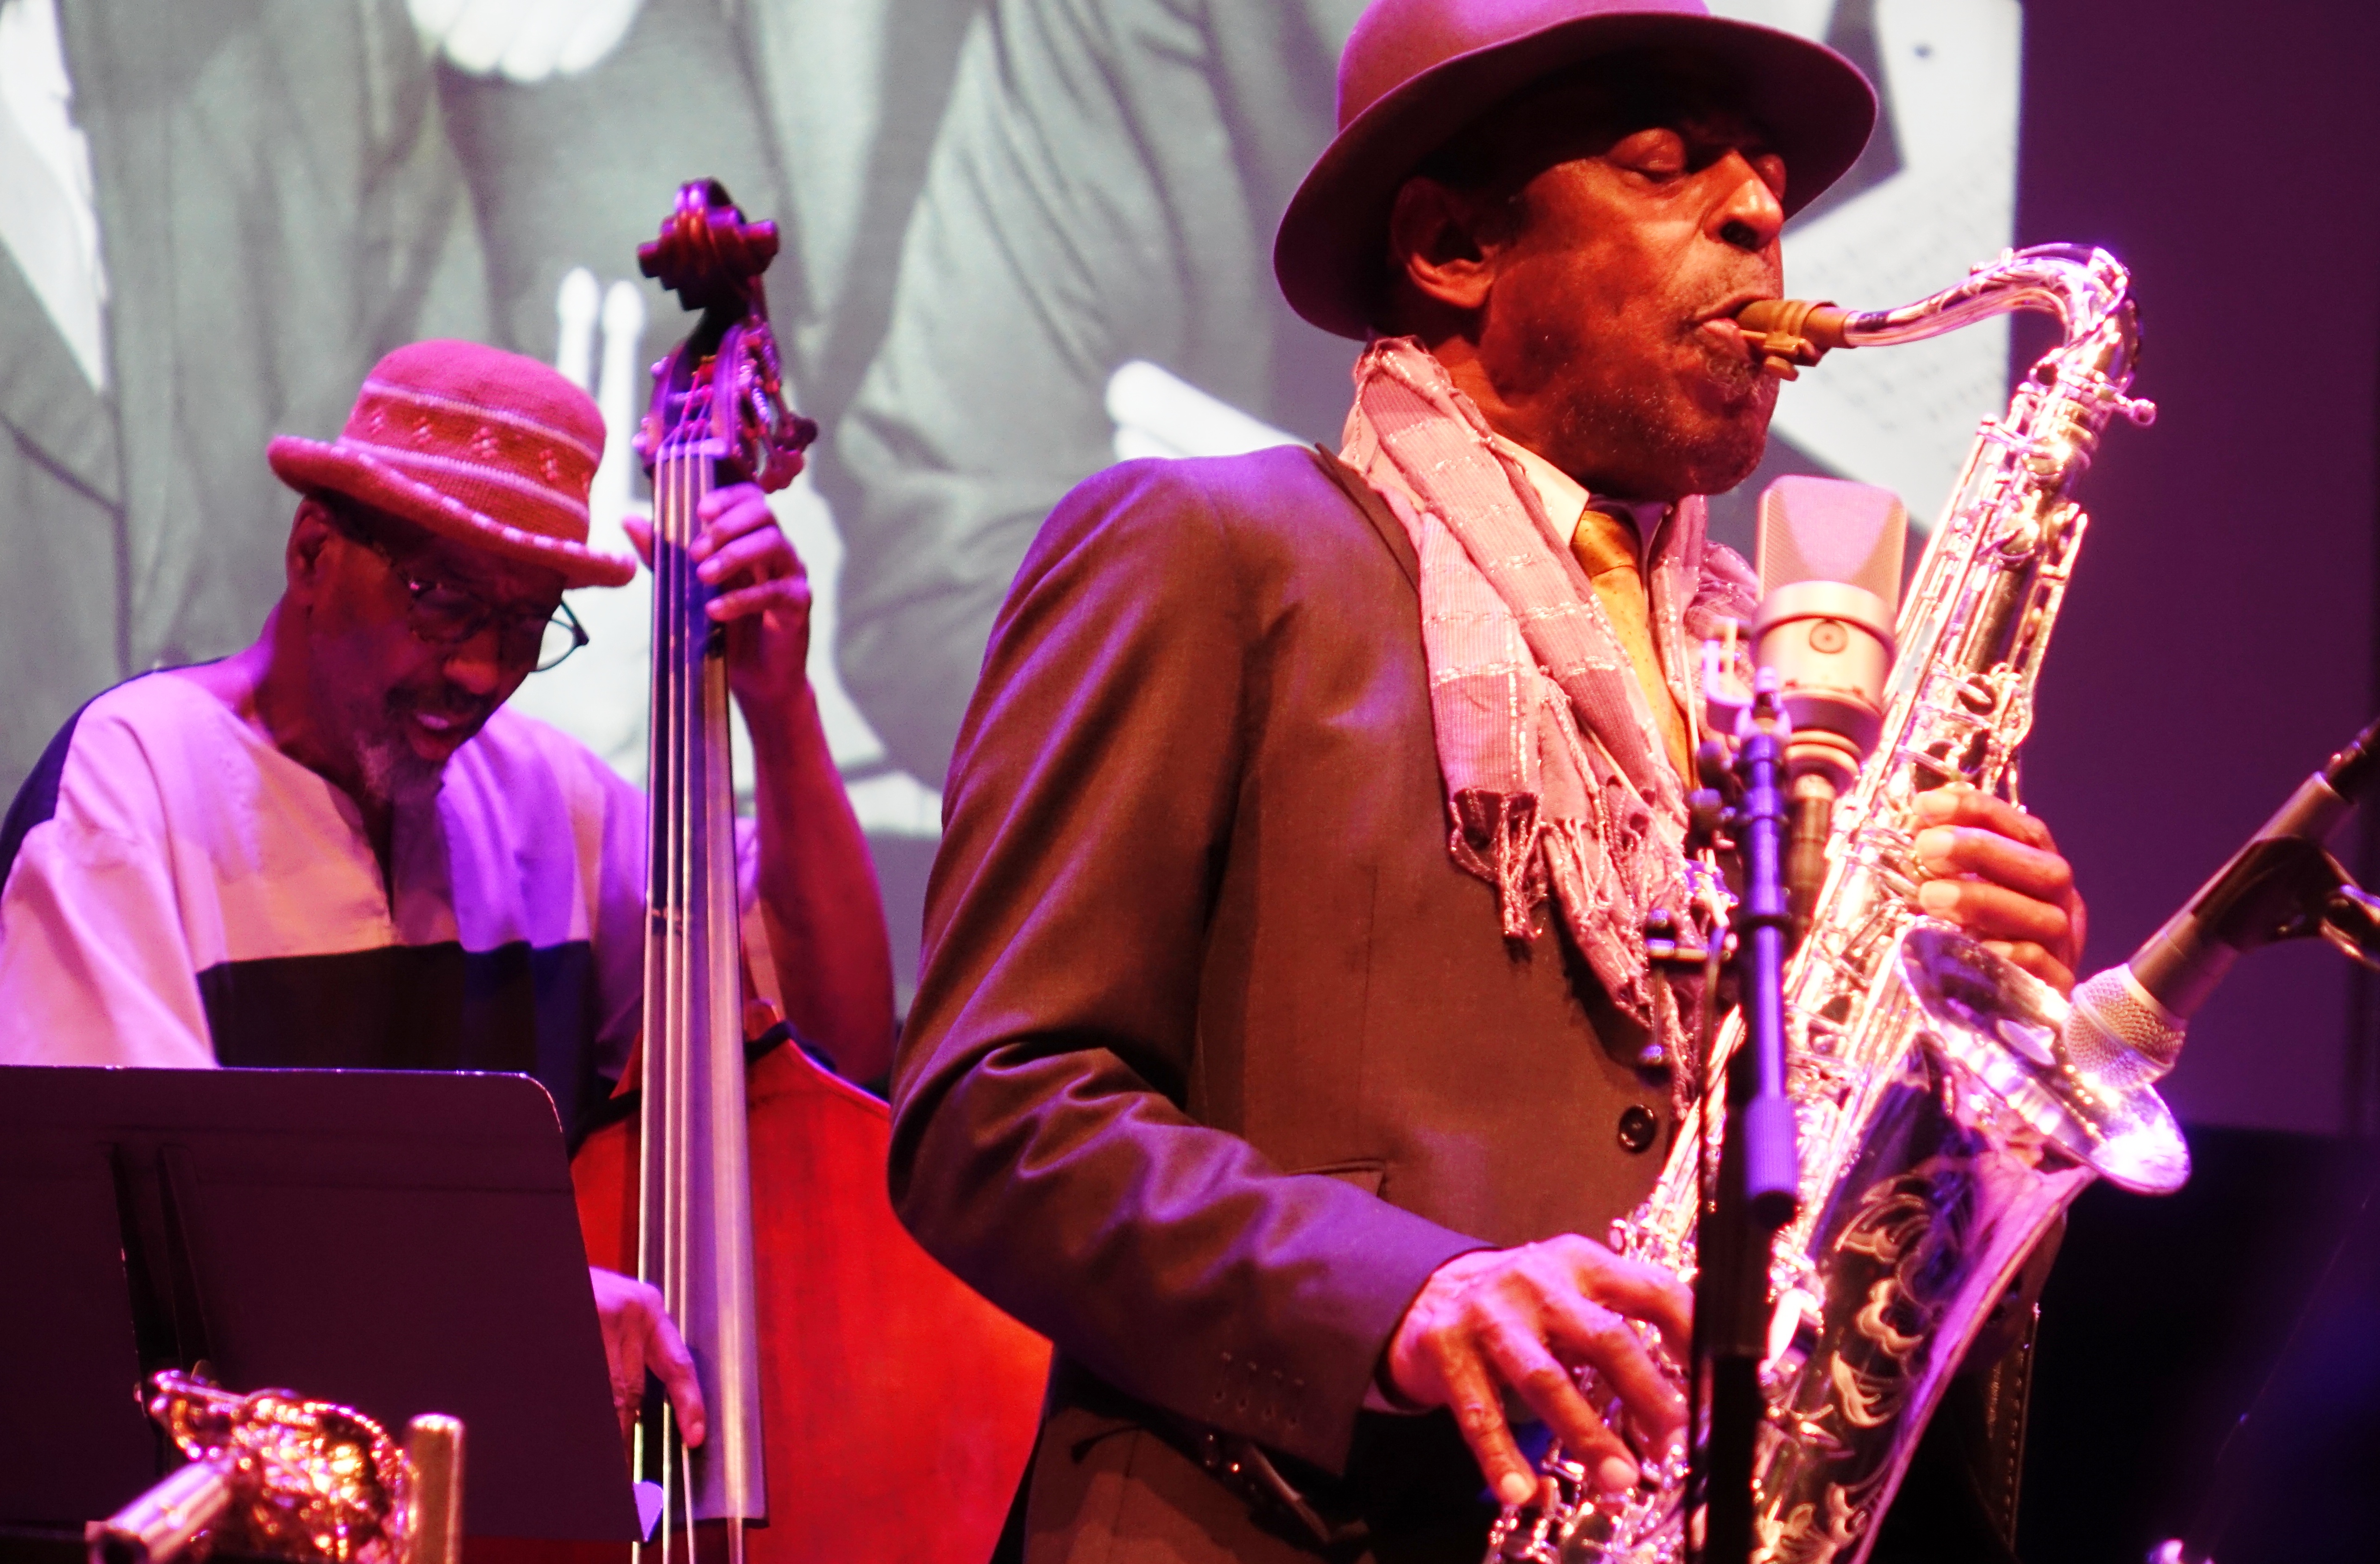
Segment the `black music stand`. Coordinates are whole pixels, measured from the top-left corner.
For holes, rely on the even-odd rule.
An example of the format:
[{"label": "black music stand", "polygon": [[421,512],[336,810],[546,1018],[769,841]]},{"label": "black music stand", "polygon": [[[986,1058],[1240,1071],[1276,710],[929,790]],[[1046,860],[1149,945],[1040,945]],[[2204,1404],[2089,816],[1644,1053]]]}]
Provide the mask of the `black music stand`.
[{"label": "black music stand", "polygon": [[416,1412],[453,1412],[467,1427],[466,1531],[476,1535],[628,1541],[638,1534],[559,1124],[551,1097],[528,1076],[368,1071],[197,1071],[0,1067],[0,1526],[71,1529],[111,1513],[178,1463],[137,1405],[136,1387],[149,1371],[205,1362],[218,1383],[239,1391],[276,1387],[363,1409],[397,1436]]}]

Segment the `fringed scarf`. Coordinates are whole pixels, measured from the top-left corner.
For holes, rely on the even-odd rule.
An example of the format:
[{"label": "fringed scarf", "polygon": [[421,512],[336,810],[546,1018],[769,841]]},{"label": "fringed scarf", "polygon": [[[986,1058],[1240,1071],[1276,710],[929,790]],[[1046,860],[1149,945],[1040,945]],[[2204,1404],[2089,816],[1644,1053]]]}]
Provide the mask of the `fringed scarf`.
[{"label": "fringed scarf", "polygon": [[[1450,849],[1458,864],[1495,886],[1505,935],[1533,940],[1547,899],[1613,1002],[1667,1046],[1682,1042],[1672,1006],[1657,1002],[1644,945],[1644,919],[1655,908],[1682,915],[1686,906],[1683,796],[1633,664],[1568,544],[1576,517],[1549,517],[1525,471],[1495,445],[1480,411],[1415,338],[1376,340],[1359,359],[1342,457],[1388,500],[1417,551],[1424,647],[1438,752],[1451,808]],[[1721,618],[1750,619],[1757,584],[1740,555],[1706,540],[1702,502],[1687,499],[1656,534],[1645,571],[1655,637],[1678,693],[1693,696],[1689,639],[1711,636]]]}]

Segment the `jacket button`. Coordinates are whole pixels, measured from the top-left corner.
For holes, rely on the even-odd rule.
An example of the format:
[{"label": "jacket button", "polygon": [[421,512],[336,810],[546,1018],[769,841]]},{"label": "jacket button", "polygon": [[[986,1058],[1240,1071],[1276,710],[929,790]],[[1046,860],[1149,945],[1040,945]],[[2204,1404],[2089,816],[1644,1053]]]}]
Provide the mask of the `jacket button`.
[{"label": "jacket button", "polygon": [[1632,1154],[1642,1154],[1653,1145],[1658,1130],[1658,1122],[1655,1115],[1644,1106],[1632,1104],[1621,1112],[1618,1126],[1618,1140],[1623,1149]]}]

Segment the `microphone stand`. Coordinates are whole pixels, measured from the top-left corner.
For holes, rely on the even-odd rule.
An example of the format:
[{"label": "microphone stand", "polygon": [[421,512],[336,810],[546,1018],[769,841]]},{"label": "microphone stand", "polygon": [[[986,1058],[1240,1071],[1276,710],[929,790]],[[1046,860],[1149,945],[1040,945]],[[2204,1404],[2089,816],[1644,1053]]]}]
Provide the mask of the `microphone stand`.
[{"label": "microphone stand", "polygon": [[1744,884],[1730,920],[1736,939],[1734,962],[1746,1023],[1745,1042],[1729,1064],[1724,1133],[1714,1199],[1705,1202],[1696,1228],[1695,1380],[1707,1395],[1707,1440],[1700,1460],[1706,1505],[1703,1564],[1743,1564],[1752,1555],[1756,1440],[1766,1408],[1758,1374],[1767,1350],[1770,1264],[1775,1235],[1794,1218],[1800,1199],[1794,1116],[1786,1090],[1787,1047],[1782,975],[1796,931],[1786,877],[1785,746],[1791,735],[1773,671],[1763,670],[1732,770],[1741,802],[1721,816],[1739,855]]}]

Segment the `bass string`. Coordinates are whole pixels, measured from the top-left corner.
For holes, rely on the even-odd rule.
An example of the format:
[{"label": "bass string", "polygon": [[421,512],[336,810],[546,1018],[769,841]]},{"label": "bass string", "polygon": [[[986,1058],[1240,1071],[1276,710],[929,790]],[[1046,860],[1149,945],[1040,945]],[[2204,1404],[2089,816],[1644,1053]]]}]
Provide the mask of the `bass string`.
[{"label": "bass string", "polygon": [[[691,954],[686,942],[690,931],[688,893],[694,756],[687,685],[689,561],[693,454],[683,451],[674,474],[676,480],[673,515],[673,639],[668,655],[673,676],[672,753],[677,782],[673,840],[674,901],[679,915],[673,937],[674,988],[670,1008],[676,1088],[673,1095],[672,1219],[675,1284],[672,1303],[679,1317],[685,1317],[689,1276],[688,1230],[692,1203],[688,1184],[692,1105],[691,1035],[686,1027]],[[681,1437],[671,1448],[688,1530],[687,1546],[692,1550],[691,1521],[695,1500],[689,1453]]]},{"label": "bass string", "polygon": [[[678,916],[673,930],[673,990],[669,1008],[674,1073],[671,1182],[674,1291],[670,1303],[682,1319],[690,1300],[693,1128],[696,1080],[691,1006],[697,963],[693,948],[694,818],[698,808],[698,691],[695,688],[696,631],[689,609],[696,591],[690,557],[698,448],[683,448],[674,471],[670,665],[673,682],[671,755],[676,781],[672,842],[673,901]],[[695,1499],[686,1449],[680,1441],[674,1448],[689,1523]]]},{"label": "bass string", "polygon": [[[677,1087],[673,1098],[672,1200],[676,1285],[671,1303],[681,1320],[690,1301],[694,1092],[697,1088],[693,1003],[699,965],[695,949],[695,818],[699,807],[699,694],[696,679],[698,640],[691,604],[696,594],[690,556],[698,447],[684,450],[674,474],[673,562],[676,575],[671,600],[674,637],[669,657],[673,674],[673,758],[678,781],[674,825],[674,900],[679,916],[674,931],[675,981],[670,1010]],[[689,1525],[695,1500],[687,1451],[682,1443],[675,1447]]]},{"label": "bass string", "polygon": [[[673,436],[656,466],[653,568],[655,599],[653,786],[661,801],[651,850],[659,857],[652,881],[662,901],[648,981],[657,984],[660,1001],[648,1026],[647,1068],[662,1084],[662,1114],[646,1129],[660,1144],[649,1165],[661,1176],[641,1190],[649,1233],[658,1225],[652,1276],[673,1314],[682,1314],[690,1279],[688,1262],[691,1051],[686,1024],[690,964],[687,948],[694,768],[689,658],[690,546],[698,455],[688,451],[682,436]],[[694,1502],[690,1456],[673,1408],[665,1401],[660,1411],[661,1560],[671,1564],[673,1512],[682,1509],[690,1527]]]},{"label": "bass string", "polygon": [[[712,974],[723,950],[710,860],[722,844],[716,838],[715,796],[726,758],[714,745],[710,592],[698,575],[690,546],[700,529],[698,506],[712,488],[713,470],[707,444],[689,452],[682,470],[679,616],[681,638],[678,648],[680,738],[686,771],[681,812],[685,834],[679,844],[683,905],[687,910],[682,962],[681,1062],[685,1082],[679,1171],[681,1256],[689,1279],[694,1268],[693,1224],[698,1158],[707,1158],[720,1105],[715,1096],[712,1051],[722,1026]],[[692,1537],[697,1496],[690,1449],[681,1444],[678,1450],[686,1523]],[[703,1107],[701,1146],[693,1133],[697,1092]],[[706,1189],[710,1175],[704,1160]]]},{"label": "bass string", "polygon": [[[704,1187],[716,1201],[730,1179],[714,1159],[731,1111],[741,1124],[742,1029],[733,971],[737,949],[736,900],[732,869],[722,885],[720,868],[734,862],[733,781],[723,713],[723,635],[708,612],[714,591],[697,577],[687,583],[687,745],[698,780],[688,790],[689,991],[688,1063],[708,1112],[702,1146],[688,1152],[699,1157]],[[715,454],[724,450],[731,418],[726,344],[715,362],[708,454],[689,463],[688,542],[699,531],[700,507],[716,482]],[[732,1361],[737,1296],[728,1280],[726,1255],[707,1249],[703,1264],[722,1363]],[[719,1478],[712,1485],[734,1510],[740,1489],[735,1479],[739,1437],[722,1367],[720,1432],[705,1443]]]},{"label": "bass string", "polygon": [[[656,572],[665,629],[655,674],[665,682],[663,744],[660,746],[670,804],[664,851],[671,913],[662,943],[665,989],[662,1034],[667,1089],[665,1122],[664,1295],[674,1311],[682,1312],[692,1287],[696,1092],[708,1089],[701,1052],[709,1034],[708,971],[718,948],[720,910],[709,893],[707,855],[699,850],[720,758],[710,753],[706,662],[711,628],[690,549],[698,529],[698,504],[711,486],[709,458],[691,438],[682,443],[665,466],[657,504],[666,545],[656,551]],[[671,1407],[662,1408],[662,1564],[670,1559],[669,1517],[675,1510],[691,1537],[697,1499],[691,1453]]]},{"label": "bass string", "polygon": [[[666,1303],[675,1311],[683,1292],[676,1251],[679,1228],[673,1199],[681,1182],[677,1173],[682,1085],[676,1029],[679,943],[674,932],[682,909],[677,885],[678,824],[683,809],[675,649],[678,638],[679,475],[683,458],[672,442],[656,491],[655,576],[657,643],[653,649],[657,719],[654,753],[669,802],[651,850],[661,855],[655,879],[669,910],[659,925],[661,1000],[653,1044],[665,1084],[660,1124],[648,1126],[661,1140],[661,1189],[645,1191],[646,1199],[661,1206],[662,1286]],[[673,1549],[671,1513],[676,1500],[676,1427],[673,1409],[665,1404],[661,1411],[662,1447],[659,1460],[662,1500],[660,1534],[662,1564],[669,1564]]]},{"label": "bass string", "polygon": [[[710,1095],[710,1040],[736,1013],[732,986],[719,990],[710,969],[722,952],[736,949],[738,905],[733,872],[715,886],[710,858],[733,842],[732,794],[722,819],[714,794],[733,782],[724,725],[711,720],[721,671],[711,666],[714,627],[690,548],[700,529],[699,504],[716,482],[710,454],[720,436],[716,405],[681,417],[654,467],[654,626],[651,782],[655,794],[652,890],[659,903],[649,943],[648,983],[660,1002],[649,1013],[646,1069],[662,1088],[662,1112],[647,1114],[650,1177],[640,1192],[653,1277],[673,1314],[683,1319],[691,1302],[698,1261],[693,1237],[698,1178],[710,1172],[696,1134]],[[661,1502],[660,1559],[672,1564],[674,1521],[688,1527],[688,1560],[698,1497],[693,1459],[673,1408],[664,1400],[656,1418]],[[741,1558],[741,1527],[729,1521],[729,1564]],[[642,1425],[635,1446],[642,1467]],[[710,398],[689,396],[698,410]]]},{"label": "bass string", "polygon": [[[645,1085],[639,1192],[639,1279],[662,1290],[666,1297],[672,1287],[666,1214],[661,1206],[670,1140],[665,1115],[652,1111],[657,1101],[665,1107],[674,1096],[667,1023],[671,942],[664,936],[670,913],[669,846],[674,789],[671,765],[669,646],[673,634],[669,606],[673,571],[670,559],[673,450],[665,440],[655,460],[650,562],[652,580],[649,756],[649,896],[642,1065]],[[659,1466],[662,1523],[658,1534],[662,1564],[669,1564],[671,1549],[666,1521],[672,1499],[669,1424],[665,1407],[654,1431],[658,1450],[647,1450],[645,1419],[638,1417],[633,1442],[633,1470],[638,1478]],[[632,1564],[644,1564],[642,1537],[632,1550]]]}]

